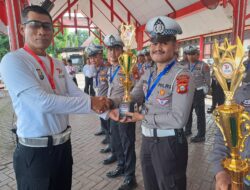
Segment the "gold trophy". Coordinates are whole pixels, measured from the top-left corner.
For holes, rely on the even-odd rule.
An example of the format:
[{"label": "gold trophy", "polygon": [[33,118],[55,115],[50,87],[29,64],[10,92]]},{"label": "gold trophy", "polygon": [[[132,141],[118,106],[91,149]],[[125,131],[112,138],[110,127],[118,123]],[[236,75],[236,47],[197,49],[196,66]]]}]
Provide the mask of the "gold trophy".
[{"label": "gold trophy", "polygon": [[126,25],[122,24],[120,30],[121,28],[121,38],[125,46],[125,50],[122,55],[119,56],[118,61],[119,59],[119,64],[125,76],[125,78],[122,82],[122,83],[124,87],[124,93],[123,100],[120,105],[119,108],[119,112],[120,118],[122,118],[126,117],[125,113],[128,112],[133,112],[134,110],[134,105],[131,101],[130,91],[133,85],[133,84],[130,77],[131,77],[133,69],[137,62],[137,57],[132,53],[131,49],[131,45],[133,41],[135,34],[135,29],[134,25]]},{"label": "gold trophy", "polygon": [[215,76],[223,89],[225,96],[225,103],[221,105],[214,111],[215,121],[221,132],[226,146],[230,149],[230,156],[226,158],[222,161],[222,165],[227,172],[230,176],[232,181],[231,190],[243,190],[243,180],[246,176],[250,170],[249,164],[247,160],[241,158],[240,152],[244,151],[245,147],[245,142],[250,134],[250,125],[247,123],[250,119],[248,112],[244,111],[244,107],[234,102],[233,98],[236,90],[239,86],[243,78],[245,68],[243,64],[244,50],[241,42],[239,38],[236,39],[236,45],[231,45],[226,38],[223,45],[219,46],[216,40],[213,46],[213,58],[214,60],[213,69]]}]

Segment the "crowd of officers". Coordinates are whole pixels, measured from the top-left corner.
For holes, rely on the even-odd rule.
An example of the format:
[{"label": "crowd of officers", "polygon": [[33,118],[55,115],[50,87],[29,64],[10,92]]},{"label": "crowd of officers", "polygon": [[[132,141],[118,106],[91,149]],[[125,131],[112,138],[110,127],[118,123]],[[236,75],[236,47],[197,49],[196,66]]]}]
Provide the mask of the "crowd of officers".
[{"label": "crowd of officers", "polygon": [[[184,158],[187,157],[187,149],[185,149],[186,144],[184,139],[192,134],[192,129],[193,111],[194,109],[197,117],[197,127],[198,133],[189,140],[194,143],[205,141],[206,126],[205,107],[205,98],[210,90],[212,97],[212,107],[207,109],[207,113],[212,113],[216,106],[223,104],[225,99],[223,91],[221,87],[212,73],[209,65],[199,59],[200,54],[199,49],[195,46],[189,45],[184,48],[183,60],[179,60],[176,52],[174,58],[176,62],[179,62],[179,67],[189,73],[187,76],[192,78],[194,92],[185,101],[190,101],[191,103],[187,121],[184,128],[185,130],[174,131],[174,136],[179,135],[178,143],[182,144],[182,150],[181,154]],[[117,167],[105,175],[110,178],[114,178],[120,176],[124,176],[124,184],[118,189],[132,189],[136,186],[135,173],[136,160],[135,149],[135,122],[121,122],[110,119],[106,120],[100,118],[101,122],[101,130],[94,135],[105,135],[105,139],[101,142],[108,145],[99,151],[102,153],[111,153],[109,157],[103,161],[104,166],[117,161]],[[108,63],[103,61],[103,46],[91,44],[87,49],[90,62],[96,66],[96,75],[94,78],[94,85],[98,96],[106,96],[114,101],[121,98],[124,94],[124,88],[122,83],[124,79],[124,74],[121,70],[119,65],[118,58],[123,52],[123,43],[118,35],[107,35],[104,40],[104,44],[107,49],[107,55]],[[184,189],[186,185],[186,178],[182,178],[183,168],[186,168],[187,163],[183,162],[177,163],[182,166],[180,170],[176,175],[179,180],[167,178],[166,173],[160,171],[163,161],[157,155],[161,149],[156,150],[154,158],[149,158],[147,154],[143,154],[143,150],[150,152],[148,148],[165,137],[160,135],[160,129],[158,129],[158,137],[154,130],[148,132],[142,122],[142,134],[149,134],[157,139],[147,143],[142,143],[142,167],[144,179],[145,189],[166,189],[167,186],[175,186],[179,189]],[[137,91],[136,84],[149,72],[157,68],[150,55],[149,47],[137,52],[137,64],[133,70],[131,78],[135,86],[131,93],[133,97],[137,95],[132,92]],[[171,93],[170,89],[160,88],[158,92],[155,96],[155,99],[161,107],[169,104]],[[147,159],[155,159],[154,169],[147,165]],[[160,179],[154,179],[154,175],[145,175],[153,171],[157,173],[156,176]],[[170,83],[166,81],[161,85],[171,89]],[[146,101],[144,96],[142,100],[138,99],[139,104]],[[152,112],[157,112],[157,107],[154,107]],[[171,153],[171,150],[166,150],[166,154]],[[142,83],[145,83],[148,77],[145,78]],[[190,86],[187,91],[191,90]],[[158,184],[158,188],[154,185]]]}]

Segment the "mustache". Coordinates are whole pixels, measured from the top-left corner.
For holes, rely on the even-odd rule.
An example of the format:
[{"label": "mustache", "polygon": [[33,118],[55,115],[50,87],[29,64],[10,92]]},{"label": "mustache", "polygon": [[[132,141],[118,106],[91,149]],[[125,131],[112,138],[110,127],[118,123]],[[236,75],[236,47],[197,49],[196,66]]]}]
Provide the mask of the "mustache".
[{"label": "mustache", "polygon": [[152,51],[153,54],[157,53],[162,54],[166,52],[161,50],[160,50],[159,50]]}]

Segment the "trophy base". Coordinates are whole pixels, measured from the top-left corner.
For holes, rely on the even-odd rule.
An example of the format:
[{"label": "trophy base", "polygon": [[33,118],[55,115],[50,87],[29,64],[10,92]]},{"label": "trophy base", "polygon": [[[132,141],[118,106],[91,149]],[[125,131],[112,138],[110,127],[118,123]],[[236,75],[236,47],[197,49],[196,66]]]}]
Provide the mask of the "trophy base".
[{"label": "trophy base", "polygon": [[244,188],[244,184],[243,180],[249,172],[249,165],[247,161],[245,160],[237,160],[229,158],[227,158],[223,160],[222,164],[225,169],[230,176],[232,181],[231,189],[229,190],[243,190]]},{"label": "trophy base", "polygon": [[134,112],[134,103],[132,102],[122,102],[119,106],[119,118],[121,119],[125,119],[123,118],[127,117],[125,113],[128,112]]}]

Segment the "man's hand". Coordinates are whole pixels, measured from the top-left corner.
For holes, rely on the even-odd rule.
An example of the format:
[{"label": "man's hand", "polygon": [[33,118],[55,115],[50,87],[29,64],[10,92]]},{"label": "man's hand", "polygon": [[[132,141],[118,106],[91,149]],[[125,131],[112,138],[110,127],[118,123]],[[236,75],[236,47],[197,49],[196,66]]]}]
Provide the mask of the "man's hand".
[{"label": "man's hand", "polygon": [[112,101],[105,97],[91,97],[91,109],[96,112],[96,113],[101,114],[110,109],[112,105]]},{"label": "man's hand", "polygon": [[119,121],[119,109],[114,109],[110,111],[109,114],[109,118],[110,118],[115,121]]},{"label": "man's hand", "polygon": [[135,122],[140,121],[144,119],[144,115],[137,112],[128,112],[126,113],[127,117],[119,121],[122,122],[126,122],[124,123],[131,122]]},{"label": "man's hand", "polygon": [[216,190],[228,190],[231,184],[231,180],[229,174],[224,171],[221,171],[217,173],[215,177],[216,179]]}]

